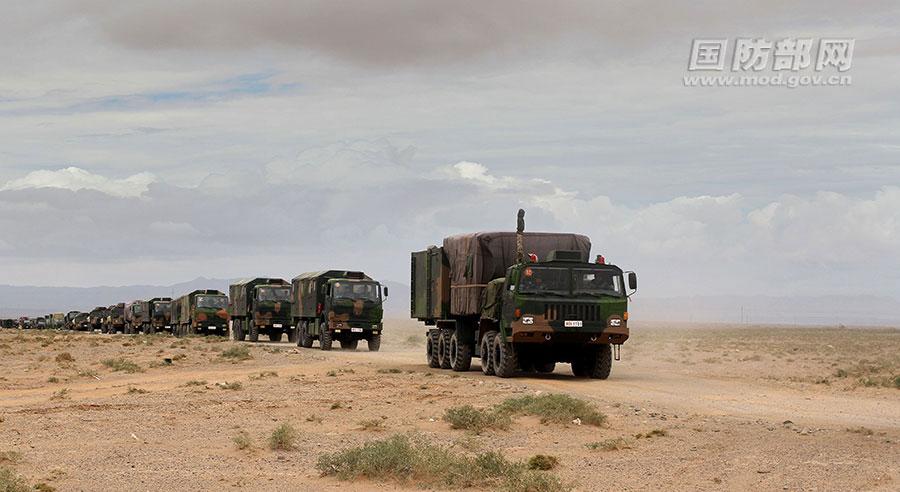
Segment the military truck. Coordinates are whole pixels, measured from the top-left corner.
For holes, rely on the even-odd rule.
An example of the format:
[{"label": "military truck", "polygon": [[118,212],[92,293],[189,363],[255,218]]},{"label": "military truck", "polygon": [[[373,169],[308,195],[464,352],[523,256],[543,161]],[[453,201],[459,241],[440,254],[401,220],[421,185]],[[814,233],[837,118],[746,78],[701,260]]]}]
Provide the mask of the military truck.
[{"label": "military truck", "polygon": [[5,319],[0,319],[0,328],[9,329],[17,328],[18,324],[16,320],[12,319],[4,318]]},{"label": "military truck", "polygon": [[212,289],[196,290],[177,298],[171,302],[171,320],[174,335],[178,337],[197,334],[227,336],[229,316],[227,311],[228,303],[228,297],[222,292]]},{"label": "military truck", "polygon": [[366,340],[370,351],[379,351],[383,324],[383,300],[388,294],[387,289],[360,271],[328,270],[302,274],[292,279],[293,302],[292,315],[297,334],[297,345],[308,348],[312,347],[314,340],[318,340],[321,350],[330,350],[334,340],[338,340],[343,349],[356,350],[359,340]]},{"label": "military truck", "polygon": [[78,331],[91,331],[91,326],[89,317],[89,313],[79,312],[74,317],[72,320],[72,329]]},{"label": "military truck", "polygon": [[432,327],[427,330],[426,355],[429,366],[469,371],[472,357],[479,357],[483,373],[509,378],[519,371],[553,372],[557,362],[569,362],[574,376],[606,379],[610,374],[613,358],[618,360],[619,348],[629,337],[627,303],[637,287],[636,274],[607,263],[599,254],[595,262],[588,262],[591,244],[587,236],[567,233],[524,233],[524,210],[519,210],[517,232],[486,232],[453,236],[444,239],[443,245],[412,253],[411,270],[411,316]]},{"label": "military truck", "polygon": [[171,309],[172,299],[168,297],[158,297],[149,300],[150,319],[149,332],[150,334],[164,331],[168,331],[172,332],[171,313]]},{"label": "military truck", "polygon": [[253,278],[239,281],[230,286],[229,296],[232,334],[234,340],[243,340],[248,337],[251,342],[257,342],[260,334],[266,334],[270,341],[279,342],[286,332],[291,343],[296,342],[296,334],[291,325],[291,284],[281,278]]},{"label": "military truck", "polygon": [[71,311],[65,314],[64,323],[64,329],[69,330],[74,330],[74,320],[75,316],[79,314],[79,311]]},{"label": "military truck", "polygon": [[65,314],[60,312],[55,313],[51,313],[50,315],[50,323],[52,328],[58,330],[63,329],[64,327]]},{"label": "military truck", "polygon": [[149,333],[150,321],[150,310],[148,301],[136,300],[126,304],[124,309],[125,321],[124,333],[128,334]]},{"label": "military truck", "polygon": [[113,334],[119,331],[124,333],[125,321],[124,313],[125,309],[125,303],[119,303],[108,307],[108,313],[104,327],[101,331],[103,333]]},{"label": "military truck", "polygon": [[89,322],[91,326],[91,330],[102,330],[106,318],[109,314],[109,308],[104,306],[99,306],[92,309],[89,314]]}]

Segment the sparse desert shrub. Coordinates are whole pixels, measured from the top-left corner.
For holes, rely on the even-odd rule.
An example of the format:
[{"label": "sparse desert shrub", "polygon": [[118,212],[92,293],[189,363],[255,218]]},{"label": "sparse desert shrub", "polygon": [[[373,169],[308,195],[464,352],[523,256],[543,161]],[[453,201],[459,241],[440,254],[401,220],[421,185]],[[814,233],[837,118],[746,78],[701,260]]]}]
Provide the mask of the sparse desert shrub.
[{"label": "sparse desert shrub", "polygon": [[278,373],[275,371],[264,371],[256,375],[250,375],[249,378],[251,380],[256,380],[263,379],[269,377],[277,377]]},{"label": "sparse desert shrub", "polygon": [[229,359],[233,361],[239,361],[248,360],[253,358],[250,352],[249,348],[243,345],[236,345],[222,351],[219,355],[222,358]]},{"label": "sparse desert shrub", "polygon": [[318,423],[322,423],[323,421],[322,417],[312,414],[306,418],[306,421],[311,422]]},{"label": "sparse desert shrub", "polygon": [[48,384],[49,383],[58,383],[60,379],[54,376],[52,376],[47,379]]},{"label": "sparse desert shrub", "polygon": [[131,386],[129,386],[127,392],[127,394],[145,394],[149,392],[147,390]]},{"label": "sparse desert shrub", "polygon": [[383,419],[367,419],[359,422],[360,428],[361,430],[372,431],[376,431],[380,432],[385,430],[384,422]]},{"label": "sparse desert shrub", "polygon": [[64,364],[74,362],[74,357],[70,353],[66,352],[60,352],[55,358],[56,362],[60,364]]},{"label": "sparse desert shrub", "polygon": [[183,385],[187,387],[194,386],[203,386],[207,385],[207,381],[203,380],[189,380]]},{"label": "sparse desert shrub", "polygon": [[866,436],[871,436],[875,434],[874,431],[868,428],[864,427],[859,427],[855,428],[850,428],[846,429],[848,433],[849,432],[859,434]]},{"label": "sparse desert shrub", "polygon": [[5,464],[15,464],[21,461],[22,457],[22,453],[15,451],[4,451],[0,453],[0,465]]},{"label": "sparse desert shrub", "polygon": [[668,432],[663,429],[654,429],[645,433],[637,433],[634,437],[638,439],[645,438],[664,437],[668,436]]},{"label": "sparse desert shrub", "polygon": [[630,447],[625,439],[621,438],[613,438],[587,444],[586,447],[592,450],[615,451],[626,449],[630,449]]},{"label": "sparse desert shrub", "polygon": [[68,388],[64,388],[57,391],[51,396],[51,400],[60,400],[68,398],[69,390]]},{"label": "sparse desert shrub", "polygon": [[377,372],[383,374],[397,374],[402,373],[402,370],[397,368],[381,368],[383,369],[378,369]]},{"label": "sparse desert shrub", "polygon": [[326,373],[326,376],[331,377],[335,377],[337,376],[337,372],[333,370],[331,370]]},{"label": "sparse desert shrub", "polygon": [[217,383],[217,386],[222,389],[235,391],[243,389],[242,383],[236,381],[234,382],[225,382]]},{"label": "sparse desert shrub", "polygon": [[5,492],[29,492],[31,489],[22,477],[18,476],[12,469],[5,467],[0,467],[0,491]]},{"label": "sparse desert shrub", "polygon": [[494,410],[477,409],[469,405],[462,405],[464,406],[452,407],[446,410],[442,420],[450,424],[451,428],[458,429],[468,430],[478,434],[490,428],[503,429],[507,429],[512,421],[508,414],[498,412]]},{"label": "sparse desert shrub", "polygon": [[533,456],[528,460],[527,465],[530,470],[542,470],[544,471],[553,469],[558,465],[559,461],[555,456],[539,454]]},{"label": "sparse desert shrub", "polygon": [[507,399],[496,407],[495,411],[507,414],[533,415],[539,417],[542,423],[569,423],[579,419],[581,423],[596,426],[602,426],[606,421],[607,417],[596,409],[594,405],[586,401],[562,394],[546,394],[537,396],[526,396]]},{"label": "sparse desert shrub", "polygon": [[252,439],[246,432],[242,431],[240,433],[233,437],[233,441],[237,449],[242,450],[250,449],[253,445]]},{"label": "sparse desert shrub", "polygon": [[386,439],[371,441],[361,446],[334,453],[321,455],[316,466],[323,475],[334,476],[343,480],[354,480],[360,478],[378,481],[418,485],[423,487],[504,489],[509,491],[552,492],[566,489],[557,477],[550,474],[529,470],[526,464],[507,460],[500,454],[493,452],[478,454],[474,457],[426,442],[421,438],[412,438],[402,435],[395,435]]},{"label": "sparse desert shrub", "polygon": [[297,432],[289,423],[282,423],[274,429],[271,435],[270,435],[268,443],[271,450],[280,450],[287,451],[295,449],[296,446]]},{"label": "sparse desert shrub", "polygon": [[108,367],[114,371],[120,371],[128,373],[135,373],[145,371],[139,365],[123,357],[116,358],[106,359],[101,362],[104,366]]},{"label": "sparse desert shrub", "polygon": [[38,492],[55,492],[56,488],[46,483],[42,482],[41,483],[35,484],[33,488],[33,490],[37,491]]}]

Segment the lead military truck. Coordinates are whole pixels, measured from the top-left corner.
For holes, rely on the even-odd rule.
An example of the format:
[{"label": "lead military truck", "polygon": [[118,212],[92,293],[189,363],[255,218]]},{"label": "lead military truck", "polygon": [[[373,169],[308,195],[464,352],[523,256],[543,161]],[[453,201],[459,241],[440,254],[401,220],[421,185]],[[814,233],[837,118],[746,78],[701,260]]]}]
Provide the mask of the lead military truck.
[{"label": "lead military truck", "polygon": [[411,253],[411,316],[431,327],[427,331],[426,354],[429,367],[468,371],[473,357],[480,357],[482,372],[508,378],[520,371],[552,372],[557,362],[570,362],[575,376],[605,379],[610,375],[614,351],[629,338],[627,299],[637,288],[636,274],[605,263],[601,255],[594,263],[587,262],[592,244],[587,236],[567,233],[524,233],[524,211],[520,210],[517,232],[486,232],[453,236],[444,239],[443,245]]},{"label": "lead military truck", "polygon": [[248,337],[251,342],[257,342],[260,334],[266,334],[271,342],[280,342],[286,332],[291,343],[296,342],[296,333],[291,324],[291,284],[281,278],[253,278],[239,281],[229,287],[229,310],[232,320],[232,334],[234,340],[243,340]]},{"label": "lead military truck", "polygon": [[379,351],[383,324],[383,298],[388,296],[387,289],[361,271],[329,270],[302,274],[292,279],[293,301],[292,311],[297,333],[297,345],[306,348],[312,347],[314,340],[318,340],[321,350],[330,350],[334,340],[338,340],[343,349],[356,350],[359,340],[366,340],[369,351]]},{"label": "lead military truck", "polygon": [[228,297],[222,292],[212,289],[196,290],[177,298],[171,302],[171,322],[174,336],[179,337],[198,334],[227,336],[229,317],[228,310]]}]

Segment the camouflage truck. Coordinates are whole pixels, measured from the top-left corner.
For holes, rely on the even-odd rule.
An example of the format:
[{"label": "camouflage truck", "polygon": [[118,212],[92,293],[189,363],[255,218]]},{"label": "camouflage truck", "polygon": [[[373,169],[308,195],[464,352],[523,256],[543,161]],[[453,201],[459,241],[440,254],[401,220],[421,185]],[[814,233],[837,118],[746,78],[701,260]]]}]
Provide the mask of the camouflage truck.
[{"label": "camouflage truck", "polygon": [[81,312],[72,310],[74,311],[67,312],[64,319],[64,329],[69,330],[74,330],[74,318]]},{"label": "camouflage truck", "polygon": [[126,304],[124,309],[125,321],[124,333],[127,334],[149,333],[150,321],[150,310],[148,301],[140,300],[136,300]]},{"label": "camouflage truck", "polygon": [[18,324],[16,320],[12,319],[4,318],[5,319],[0,319],[0,328],[9,329],[17,328]]},{"label": "camouflage truck", "polygon": [[125,323],[125,317],[124,313],[125,309],[125,303],[119,303],[108,307],[108,312],[104,326],[101,330],[102,333],[106,333],[113,334],[119,331],[124,333]]},{"label": "camouflage truck", "polygon": [[102,331],[105,320],[109,314],[109,307],[99,306],[92,309],[89,314],[89,322],[91,326],[91,330],[100,330]]},{"label": "camouflage truck", "polygon": [[310,348],[317,339],[322,350],[330,350],[334,340],[338,340],[343,349],[356,350],[359,340],[366,340],[370,351],[379,351],[383,324],[383,297],[387,297],[387,289],[360,271],[329,270],[302,274],[292,279],[293,302],[292,313],[297,333],[296,337],[298,346]]},{"label": "camouflage truck", "polygon": [[231,316],[232,332],[234,340],[243,340],[248,337],[251,342],[257,342],[260,334],[266,334],[271,342],[281,341],[283,334],[287,333],[290,343],[296,342],[296,334],[291,325],[291,285],[281,278],[253,278],[239,281],[229,287],[229,312]]},{"label": "camouflage truck", "polygon": [[482,372],[510,378],[518,371],[552,372],[557,362],[570,362],[574,376],[605,379],[609,376],[614,356],[618,360],[618,349],[629,337],[627,303],[637,286],[636,275],[609,264],[600,255],[594,263],[587,261],[591,246],[589,238],[583,235],[563,233],[524,233],[524,211],[520,210],[517,231],[466,234],[445,238],[441,247],[433,246],[423,251],[411,253],[411,316],[432,327],[427,330],[426,353],[429,366],[468,371],[473,356],[480,358]]},{"label": "camouflage truck", "polygon": [[89,313],[80,312],[76,314],[72,320],[72,329],[78,331],[91,331],[91,326],[89,317]]},{"label": "camouflage truck", "polygon": [[163,331],[168,331],[173,332],[171,318],[171,311],[172,299],[168,297],[158,297],[149,300],[150,320],[149,333],[155,333]]},{"label": "camouflage truck", "polygon": [[58,313],[52,313],[50,316],[50,321],[52,329],[60,330],[64,328],[65,314],[60,312]]},{"label": "camouflage truck", "polygon": [[216,334],[223,336],[227,336],[229,316],[227,311],[228,303],[228,297],[220,291],[211,289],[196,290],[177,298],[171,302],[171,320],[174,335],[178,337],[197,334],[211,335]]}]

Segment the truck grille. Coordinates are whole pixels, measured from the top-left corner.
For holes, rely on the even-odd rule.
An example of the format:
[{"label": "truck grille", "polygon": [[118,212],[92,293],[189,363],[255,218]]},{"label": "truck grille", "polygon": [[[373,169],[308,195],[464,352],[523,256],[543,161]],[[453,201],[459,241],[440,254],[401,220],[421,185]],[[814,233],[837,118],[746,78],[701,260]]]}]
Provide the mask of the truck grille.
[{"label": "truck grille", "polygon": [[546,303],[545,306],[544,316],[548,321],[569,320],[596,321],[600,320],[599,306],[582,304],[568,304]]}]

